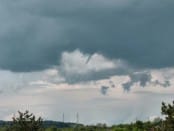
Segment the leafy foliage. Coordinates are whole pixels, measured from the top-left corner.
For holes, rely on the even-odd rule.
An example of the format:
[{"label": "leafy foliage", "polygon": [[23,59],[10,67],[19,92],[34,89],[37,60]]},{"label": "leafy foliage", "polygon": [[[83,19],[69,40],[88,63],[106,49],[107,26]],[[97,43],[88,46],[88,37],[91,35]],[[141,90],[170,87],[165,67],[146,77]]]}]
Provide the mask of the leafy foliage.
[{"label": "leafy foliage", "polygon": [[161,108],[162,114],[166,116],[165,118],[164,125],[165,130],[170,131],[174,131],[174,100],[172,104],[167,104],[163,102],[162,103],[162,107]]},{"label": "leafy foliage", "polygon": [[19,116],[18,117],[14,117],[12,118],[13,120],[12,126],[10,128],[11,131],[42,131],[43,129],[42,130],[42,125],[43,121],[41,117],[40,116],[37,120],[36,117],[31,113],[28,112],[30,111],[26,111],[23,113],[19,111],[18,112]]}]

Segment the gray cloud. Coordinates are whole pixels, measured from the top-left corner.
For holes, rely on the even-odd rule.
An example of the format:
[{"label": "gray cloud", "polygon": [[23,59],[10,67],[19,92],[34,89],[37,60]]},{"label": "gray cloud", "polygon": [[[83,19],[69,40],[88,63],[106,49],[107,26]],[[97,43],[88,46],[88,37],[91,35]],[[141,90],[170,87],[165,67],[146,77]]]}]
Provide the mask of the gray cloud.
[{"label": "gray cloud", "polygon": [[112,88],[115,88],[116,87],[113,81],[110,80],[109,83]]},{"label": "gray cloud", "polygon": [[130,91],[130,89],[133,84],[131,81],[129,82],[125,82],[127,83],[122,84],[124,90],[126,91]]},{"label": "gray cloud", "polygon": [[162,86],[163,87],[169,87],[171,85],[170,81],[166,80],[163,82],[158,81],[160,80],[154,80],[156,81],[152,82],[153,84]]},{"label": "gray cloud", "polygon": [[100,91],[101,91],[102,94],[105,95],[107,94],[109,87],[107,86],[102,86]]},{"label": "gray cloud", "polygon": [[116,87],[114,83],[113,81],[112,83],[111,79],[109,82],[109,86],[101,86],[100,90],[101,94],[106,95],[107,94],[109,89],[111,88],[115,88]]},{"label": "gray cloud", "polygon": [[127,82],[123,84],[122,83],[123,88],[128,91],[130,90],[131,86],[134,86],[132,85],[138,82],[140,83],[140,86],[145,87],[148,82],[151,82],[152,77],[150,73],[148,72],[136,72],[134,73],[129,75],[130,79],[131,80]]},{"label": "gray cloud", "polygon": [[157,1],[159,0],[151,1],[150,0],[144,1],[132,0],[123,2],[120,0],[116,1],[110,0],[106,2],[97,0],[91,1],[69,0],[65,2],[52,0],[48,1],[44,0],[32,1],[25,1],[18,0],[16,1],[6,1],[0,2],[1,7],[0,10],[2,18],[0,28],[1,28],[0,35],[0,67],[3,69],[7,69],[13,71],[32,71],[41,70],[59,64],[60,60],[60,55],[64,50],[71,51],[77,48],[87,53],[91,53],[100,52],[110,58],[119,58],[127,61],[136,67],[147,68],[157,68],[173,66],[174,64],[172,59],[174,47],[172,43],[173,39],[174,28],[173,24],[174,20],[173,13],[173,8],[174,2],[169,0],[163,1]]},{"label": "gray cloud", "polygon": [[148,84],[146,83],[153,84],[155,86],[159,85],[163,87],[169,87],[171,84],[172,83],[168,80],[164,80],[166,81],[162,82],[158,80],[152,81],[152,76],[150,72],[132,72],[134,73],[130,74],[129,73],[130,81],[127,82],[122,84],[122,85],[124,89],[124,90],[129,91],[131,87],[132,86],[136,83],[140,82],[139,83],[141,87],[144,87]]}]

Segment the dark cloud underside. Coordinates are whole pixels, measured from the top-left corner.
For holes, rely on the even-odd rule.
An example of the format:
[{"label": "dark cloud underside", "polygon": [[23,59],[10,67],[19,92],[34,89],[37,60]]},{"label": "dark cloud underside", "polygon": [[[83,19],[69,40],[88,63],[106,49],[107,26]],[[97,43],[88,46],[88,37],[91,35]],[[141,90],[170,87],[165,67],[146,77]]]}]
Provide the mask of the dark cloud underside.
[{"label": "dark cloud underside", "polygon": [[174,17],[173,10],[174,2],[169,0],[164,1],[158,0],[150,1],[152,0],[141,1],[137,0],[125,1],[116,1],[110,0],[106,2],[96,0],[92,1],[70,0],[65,1],[55,0],[45,1],[47,0],[30,1],[22,0],[10,1],[0,2],[0,13],[1,17],[0,24],[0,68],[16,71],[29,71],[40,70],[59,64],[60,54],[65,51],[69,51],[77,49],[77,48],[87,53],[99,52],[110,58],[116,58],[123,59],[136,66],[142,68],[153,68],[170,67],[174,65],[173,57],[174,53],[173,35],[174,33]]}]

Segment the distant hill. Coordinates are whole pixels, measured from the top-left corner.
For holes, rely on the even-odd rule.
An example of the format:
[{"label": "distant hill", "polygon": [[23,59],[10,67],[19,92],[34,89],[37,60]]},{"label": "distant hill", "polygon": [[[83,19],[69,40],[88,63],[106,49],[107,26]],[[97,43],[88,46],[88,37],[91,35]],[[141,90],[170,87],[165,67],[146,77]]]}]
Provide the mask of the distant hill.
[{"label": "distant hill", "polygon": [[[67,128],[74,127],[78,125],[82,125],[83,124],[78,124],[69,122],[65,122],[51,121],[47,120],[49,121],[43,121],[44,128],[45,126],[46,128],[49,127],[53,126],[59,128]],[[2,127],[6,125],[11,125],[12,123],[12,121],[4,121],[0,120],[0,127]]]},{"label": "distant hill", "polygon": [[43,123],[44,127],[47,127],[54,126],[58,128],[65,128],[70,127],[74,127],[78,125],[82,125],[83,124],[78,124],[69,122],[65,122],[51,121],[44,121]]}]

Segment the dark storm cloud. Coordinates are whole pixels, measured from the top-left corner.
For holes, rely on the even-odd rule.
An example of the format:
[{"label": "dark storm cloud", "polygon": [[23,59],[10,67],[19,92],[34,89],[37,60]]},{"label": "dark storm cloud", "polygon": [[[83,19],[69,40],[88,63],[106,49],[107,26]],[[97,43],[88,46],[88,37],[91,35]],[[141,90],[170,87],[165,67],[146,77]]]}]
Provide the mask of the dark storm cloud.
[{"label": "dark storm cloud", "polygon": [[15,71],[29,71],[40,70],[59,64],[59,60],[60,54],[64,51],[71,51],[78,48],[84,52],[89,53],[99,52],[110,58],[117,58],[125,60],[136,67],[145,68],[154,68],[169,67],[174,65],[173,57],[174,53],[173,37],[174,31],[174,16],[173,11],[174,1],[167,0],[165,1],[153,0],[155,1],[148,0],[144,1],[134,0],[127,1],[115,0],[102,1],[96,0],[91,1],[71,0],[64,1],[56,0],[40,0],[36,1],[18,0],[14,1],[10,0],[8,1],[0,1],[0,12],[1,18],[0,23],[0,68]]},{"label": "dark storm cloud", "polygon": [[[81,82],[95,81],[103,79],[109,79],[109,77],[115,75],[115,74],[120,75],[126,75],[131,72],[132,74],[131,69],[127,69],[127,70],[123,68],[124,69],[120,68],[117,68],[119,69],[114,69],[106,70],[98,72],[90,72],[86,74],[71,74],[73,75],[64,72],[60,72],[62,76],[64,76],[66,78],[66,82],[71,83],[69,84],[73,84]],[[116,86],[113,84],[111,85],[109,85],[113,88]]]}]

